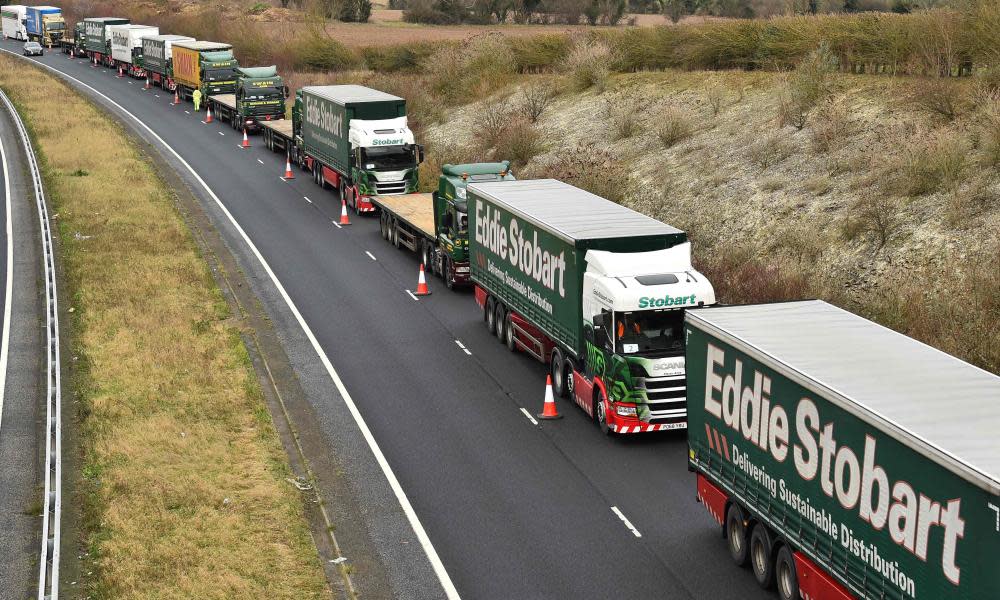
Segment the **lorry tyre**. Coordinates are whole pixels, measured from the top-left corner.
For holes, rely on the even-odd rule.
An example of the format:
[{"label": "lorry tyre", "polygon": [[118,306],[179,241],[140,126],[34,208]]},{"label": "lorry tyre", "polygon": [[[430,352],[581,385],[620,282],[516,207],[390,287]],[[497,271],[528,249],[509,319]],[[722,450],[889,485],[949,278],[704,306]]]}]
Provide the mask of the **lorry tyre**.
[{"label": "lorry tyre", "polygon": [[607,409],[607,403],[604,398],[603,393],[597,388],[594,395],[594,405],[593,410],[594,418],[602,433],[606,435],[611,435],[611,430],[608,424],[606,411]]},{"label": "lorry tyre", "polygon": [[388,239],[387,230],[387,217],[385,213],[381,212],[379,217],[380,225],[380,234],[384,240]]},{"label": "lorry tyre", "polygon": [[778,595],[781,600],[799,600],[800,596],[796,570],[793,556],[788,544],[783,544],[779,550],[775,562],[775,576]]},{"label": "lorry tyre", "polygon": [[422,241],[422,261],[426,273],[434,273],[433,264],[433,247],[429,241]]},{"label": "lorry tyre", "polygon": [[495,301],[492,296],[488,296],[485,303],[484,312],[484,319],[486,323],[488,331],[491,334],[495,333],[496,329],[495,312]]},{"label": "lorry tyre", "polygon": [[509,351],[514,352],[517,350],[515,333],[510,312],[508,312],[504,324],[504,341],[505,345]]},{"label": "lorry tyre", "polygon": [[772,548],[771,535],[764,524],[757,522],[751,532],[749,548],[751,566],[755,577],[761,588],[770,589],[774,583],[774,563],[772,559]]},{"label": "lorry tyre", "polygon": [[452,261],[450,257],[446,256],[442,260],[442,277],[445,283],[447,289],[451,290],[454,289],[454,277]]},{"label": "lorry tyre", "polygon": [[499,340],[503,341],[505,332],[506,310],[503,304],[499,302],[495,302],[495,313],[496,335]]},{"label": "lorry tyre", "polygon": [[565,361],[560,348],[554,348],[551,353],[550,364],[550,373],[552,381],[554,395],[557,397],[566,398],[566,378]]},{"label": "lorry tyre", "polygon": [[564,361],[564,368],[566,375],[566,382],[565,386],[566,390],[566,397],[573,399],[575,395],[574,382],[574,373],[576,370],[576,366],[572,358],[566,358]]},{"label": "lorry tyre", "polygon": [[740,567],[745,567],[748,560],[748,541],[746,528],[744,524],[742,511],[737,504],[731,504],[726,512],[725,533],[727,540],[727,544],[731,558],[736,565]]}]

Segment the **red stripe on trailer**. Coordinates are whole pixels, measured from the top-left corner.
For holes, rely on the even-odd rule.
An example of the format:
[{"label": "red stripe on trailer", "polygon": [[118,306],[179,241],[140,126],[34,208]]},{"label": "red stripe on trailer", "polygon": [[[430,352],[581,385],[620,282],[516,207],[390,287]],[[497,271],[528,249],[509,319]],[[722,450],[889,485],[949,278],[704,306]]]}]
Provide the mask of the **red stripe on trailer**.
[{"label": "red stripe on trailer", "polygon": [[806,600],[857,600],[847,590],[806,557],[798,551],[793,554],[801,595]]},{"label": "red stripe on trailer", "polygon": [[715,450],[715,447],[713,443],[712,431],[708,423],[705,424],[706,433],[710,450]]},{"label": "red stripe on trailer", "polygon": [[729,456],[727,437],[723,434],[719,434],[722,444],[722,448],[726,459],[730,461],[730,454]]},{"label": "red stripe on trailer", "polygon": [[486,290],[477,285],[476,285],[474,290],[475,296],[475,300],[477,304],[481,309],[485,309],[487,294]]},{"label": "red stripe on trailer", "polygon": [[720,489],[699,473],[697,476],[697,497],[705,506],[708,511],[719,524],[723,524],[726,505],[727,495]]}]

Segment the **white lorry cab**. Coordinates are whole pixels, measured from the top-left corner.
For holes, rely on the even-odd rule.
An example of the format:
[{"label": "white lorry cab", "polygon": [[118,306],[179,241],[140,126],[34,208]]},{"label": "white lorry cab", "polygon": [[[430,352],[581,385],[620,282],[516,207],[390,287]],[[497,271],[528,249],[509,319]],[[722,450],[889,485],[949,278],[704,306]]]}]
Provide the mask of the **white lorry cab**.
[{"label": "white lorry cab", "polygon": [[28,8],[24,5],[7,5],[0,8],[0,21],[2,21],[2,31],[5,39],[11,39],[27,41],[26,17]]}]

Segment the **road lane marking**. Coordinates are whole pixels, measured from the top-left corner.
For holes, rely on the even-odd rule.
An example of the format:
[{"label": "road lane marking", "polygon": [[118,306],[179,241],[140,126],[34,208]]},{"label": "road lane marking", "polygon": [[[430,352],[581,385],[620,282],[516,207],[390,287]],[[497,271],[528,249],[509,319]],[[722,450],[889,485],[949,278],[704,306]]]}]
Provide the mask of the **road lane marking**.
[{"label": "road lane marking", "polygon": [[377,261],[376,257],[369,251],[366,251],[366,253],[373,261]]},{"label": "road lane marking", "polygon": [[538,425],[538,421],[523,407],[521,407],[520,410],[531,423],[536,426]]},{"label": "road lane marking", "polygon": [[187,110],[184,111],[184,113],[189,115],[191,113]]},{"label": "road lane marking", "polygon": [[455,342],[461,350],[462,349],[467,355],[471,356],[472,354],[470,350],[459,340],[456,339]]},{"label": "road lane marking", "polygon": [[2,166],[4,181],[6,225],[5,229],[7,241],[6,280],[4,298],[2,339],[0,337],[0,425],[2,425],[2,418],[5,384],[7,369],[11,314],[13,273],[13,250],[10,185],[7,158],[1,138],[0,140],[0,159]]},{"label": "road lane marking", "polygon": [[410,290],[406,290],[406,293],[415,301],[419,301],[418,297],[413,294]]},{"label": "road lane marking", "polygon": [[641,534],[621,511],[615,506],[610,506],[611,509],[634,535],[636,538],[642,537]]},{"label": "road lane marking", "polygon": [[308,197],[304,196],[303,197],[304,199],[311,204],[314,203]]},{"label": "road lane marking", "polygon": [[224,132],[220,131],[217,133],[221,136],[224,136],[225,134]]},{"label": "road lane marking", "polygon": [[[148,125],[121,105],[99,90],[75,77],[36,60],[24,59],[37,64],[61,77],[73,81],[97,95],[133,120],[175,157],[213,200],[251,251],[272,282],[314,349],[352,416],[401,507],[448,599],[459,600],[460,596],[404,490],[352,397],[310,327],[261,252],[227,207],[198,173],[183,157]],[[21,59],[16,52],[0,48],[4,52]]]},{"label": "road lane marking", "polygon": [[335,221],[331,221],[331,224],[338,228],[338,229],[342,229],[341,225]]},{"label": "road lane marking", "polygon": [[265,163],[260,159],[258,157],[257,161],[262,165]]}]

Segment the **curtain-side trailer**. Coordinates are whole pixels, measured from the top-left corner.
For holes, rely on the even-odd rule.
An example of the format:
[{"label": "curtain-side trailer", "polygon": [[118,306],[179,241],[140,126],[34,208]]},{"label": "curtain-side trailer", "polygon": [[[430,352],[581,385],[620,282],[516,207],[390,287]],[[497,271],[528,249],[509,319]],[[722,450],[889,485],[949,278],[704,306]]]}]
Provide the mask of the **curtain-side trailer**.
[{"label": "curtain-side trailer", "polygon": [[166,90],[173,91],[177,88],[172,78],[172,47],[174,43],[183,42],[194,42],[194,38],[178,35],[154,35],[142,37],[143,53],[143,65],[149,76],[152,84],[156,85]]},{"label": "curtain-side trailer", "polygon": [[687,313],[685,327],[688,372],[689,466],[696,474],[696,496],[720,525],[735,564],[750,564],[757,581],[765,588],[776,585],[782,599],[849,600],[996,600],[1000,592],[1000,378],[921,343],[819,300],[771,304],[708,308]]},{"label": "curtain-side trailer", "polygon": [[113,25],[107,28],[111,39],[111,55],[116,67],[122,70],[126,75],[138,78],[147,76],[143,66],[143,37],[157,35],[159,31],[158,27],[134,24]]},{"label": "curtain-side trailer", "polygon": [[112,66],[113,62],[110,46],[110,37],[107,27],[115,25],[128,24],[129,20],[124,18],[106,17],[84,18],[85,45],[88,56],[96,63]]},{"label": "curtain-side trailer", "polygon": [[27,7],[23,5],[5,5],[0,8],[0,25],[2,25],[2,31],[4,39],[10,39],[27,41],[26,17]]},{"label": "curtain-side trailer", "polygon": [[185,99],[190,99],[192,94],[196,89],[201,91],[206,107],[208,95],[234,93],[236,85],[236,71],[239,66],[230,44],[204,41],[187,41],[172,43],[172,78],[180,95]]}]

